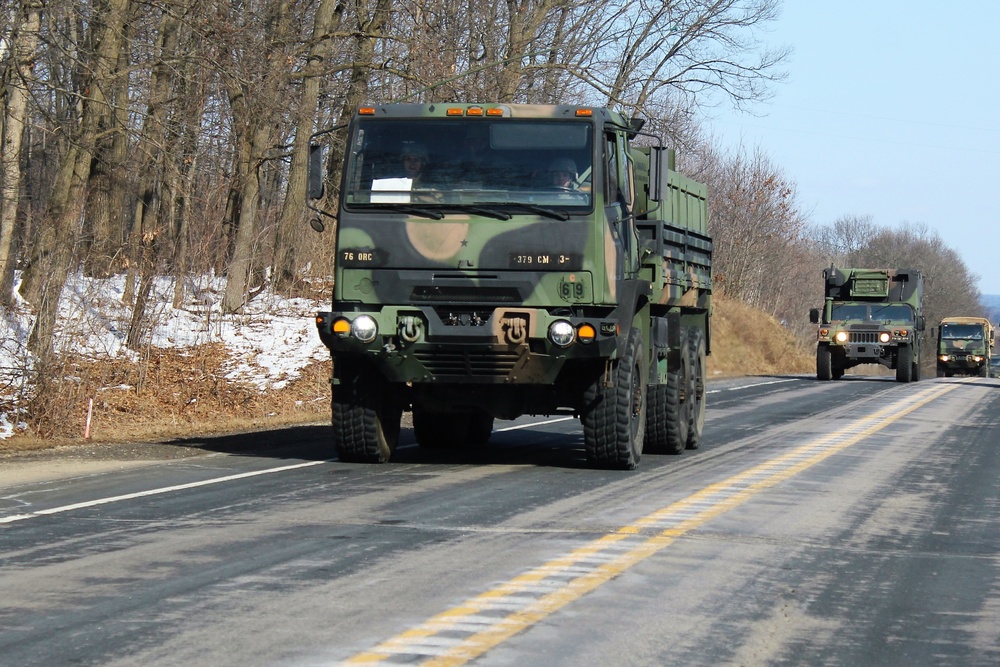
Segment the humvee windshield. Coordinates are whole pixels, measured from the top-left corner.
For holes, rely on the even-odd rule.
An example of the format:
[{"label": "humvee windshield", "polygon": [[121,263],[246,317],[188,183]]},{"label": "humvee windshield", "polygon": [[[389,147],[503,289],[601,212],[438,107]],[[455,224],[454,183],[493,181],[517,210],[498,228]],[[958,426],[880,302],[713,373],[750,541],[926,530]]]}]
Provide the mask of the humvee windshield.
[{"label": "humvee windshield", "polygon": [[565,209],[589,209],[593,202],[593,128],[588,122],[505,119],[497,122],[481,118],[449,119],[361,119],[351,136],[343,199],[350,210],[399,208],[403,211],[476,207],[494,213],[527,211],[560,213],[551,217],[565,219]]},{"label": "humvee windshield", "polygon": [[892,304],[888,305],[874,304],[837,304],[832,307],[831,320],[836,321],[843,321],[852,320],[856,321],[893,322],[913,322],[913,310],[905,304]]},{"label": "humvee windshield", "polygon": [[941,338],[953,340],[983,340],[983,329],[981,325],[969,324],[946,324],[941,326]]}]

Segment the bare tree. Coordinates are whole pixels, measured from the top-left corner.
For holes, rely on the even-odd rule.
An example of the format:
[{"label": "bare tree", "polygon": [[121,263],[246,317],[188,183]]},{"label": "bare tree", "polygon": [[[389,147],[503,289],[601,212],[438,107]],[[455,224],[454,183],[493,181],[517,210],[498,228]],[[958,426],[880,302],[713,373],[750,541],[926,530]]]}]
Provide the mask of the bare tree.
[{"label": "bare tree", "polygon": [[2,91],[0,98],[2,137],[0,147],[0,287],[0,305],[10,308],[12,302],[13,250],[14,236],[20,199],[22,175],[21,165],[22,155],[22,143],[26,122],[29,96],[40,27],[42,2],[21,2],[13,30],[10,34],[10,47],[3,62]]}]

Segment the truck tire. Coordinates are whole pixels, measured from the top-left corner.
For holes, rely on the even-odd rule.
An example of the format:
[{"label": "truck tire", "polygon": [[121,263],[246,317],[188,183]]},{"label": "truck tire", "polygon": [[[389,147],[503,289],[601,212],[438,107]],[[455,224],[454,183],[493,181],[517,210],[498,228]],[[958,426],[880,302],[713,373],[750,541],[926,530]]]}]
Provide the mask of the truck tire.
[{"label": "truck tire", "polygon": [[478,410],[470,414],[468,425],[468,440],[470,444],[486,444],[490,439],[494,426],[494,417],[484,411]]},{"label": "truck tire", "polygon": [[340,461],[360,463],[383,463],[389,461],[395,450],[400,430],[402,406],[380,377],[365,372],[347,372],[333,388],[331,418],[334,444]]},{"label": "truck tire", "polygon": [[817,355],[816,359],[817,365],[817,379],[823,381],[828,381],[833,379],[833,367],[832,352],[828,345],[817,345]]},{"label": "truck tire", "polygon": [[680,357],[680,367],[668,373],[668,379],[666,387],[666,422],[668,450],[672,452],[681,453],[687,448],[690,438],[690,428],[694,417],[693,412],[694,403],[693,399],[694,391],[694,384],[692,376],[691,356],[689,352],[688,336],[685,332],[682,339],[682,353]]},{"label": "truck tire", "polygon": [[706,344],[702,330],[692,330],[688,340],[689,344],[688,351],[690,356],[691,392],[687,397],[691,405],[690,409],[691,417],[686,448],[694,450],[700,446],[705,422],[706,404],[705,400],[706,396],[705,370],[706,364]]},{"label": "truck tire", "polygon": [[668,437],[667,419],[669,398],[667,385],[662,384],[647,386],[646,407],[646,423],[643,450],[652,454],[666,454],[677,455],[682,453],[684,448],[676,448],[673,440]]},{"label": "truck tire", "polygon": [[645,427],[646,409],[647,365],[645,359],[645,349],[638,329],[631,328],[623,356],[612,362],[614,386],[604,387],[604,374],[594,380],[585,393],[585,404],[581,414],[588,465],[598,468],[630,470],[637,467],[642,453]]},{"label": "truck tire", "polygon": [[913,369],[912,348],[904,345],[897,348],[896,371],[896,380],[899,382],[910,382],[913,378]]},{"label": "truck tire", "polygon": [[466,443],[469,439],[470,413],[439,412],[413,406],[413,424],[414,434],[418,444],[421,448],[434,450],[457,449]]}]

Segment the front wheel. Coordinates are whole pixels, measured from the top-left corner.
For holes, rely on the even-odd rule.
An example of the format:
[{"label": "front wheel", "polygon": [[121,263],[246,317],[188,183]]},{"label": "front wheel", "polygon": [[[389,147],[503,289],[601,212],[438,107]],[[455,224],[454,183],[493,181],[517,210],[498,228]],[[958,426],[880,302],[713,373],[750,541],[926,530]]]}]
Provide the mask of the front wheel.
[{"label": "front wheel", "polygon": [[613,361],[610,375],[614,386],[604,386],[605,373],[595,379],[586,392],[584,409],[581,414],[587,459],[591,467],[630,470],[636,468],[641,457],[645,426],[647,367],[643,342],[637,328],[631,328],[623,356]]},{"label": "front wheel", "polygon": [[827,344],[817,345],[817,355],[816,359],[817,365],[817,379],[823,381],[828,381],[834,379],[833,368],[832,352]]},{"label": "front wheel", "polygon": [[368,373],[349,371],[341,375],[339,384],[334,386],[331,404],[333,440],[339,459],[344,462],[369,463],[384,463],[390,459],[395,450],[400,430],[402,407],[393,390],[381,377]]},{"label": "front wheel", "polygon": [[913,381],[913,362],[912,349],[908,346],[900,346],[897,351],[896,378],[897,382],[909,382]]}]

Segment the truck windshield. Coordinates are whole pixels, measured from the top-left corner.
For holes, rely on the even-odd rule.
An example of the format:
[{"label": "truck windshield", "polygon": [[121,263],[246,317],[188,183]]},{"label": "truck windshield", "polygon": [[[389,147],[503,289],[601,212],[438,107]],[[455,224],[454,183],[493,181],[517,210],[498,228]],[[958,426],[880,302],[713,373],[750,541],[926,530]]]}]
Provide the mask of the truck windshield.
[{"label": "truck windshield", "polygon": [[832,309],[831,320],[836,321],[842,321],[853,320],[883,322],[913,322],[913,310],[905,304],[893,304],[887,305],[846,303],[848,304],[835,304]]},{"label": "truck windshield", "polygon": [[[383,211],[398,206],[402,212],[415,206],[426,206],[443,211],[467,209],[472,206],[495,211],[545,211],[551,219],[564,219],[567,209],[590,209],[593,202],[593,135],[590,123],[578,121],[459,118],[455,119],[362,119],[354,126],[345,172],[344,205],[350,209],[376,208]],[[551,216],[553,210],[564,212]]]},{"label": "truck windshield", "polygon": [[983,331],[982,326],[973,324],[944,324],[941,329],[941,335],[942,339],[959,340],[983,340]]}]

